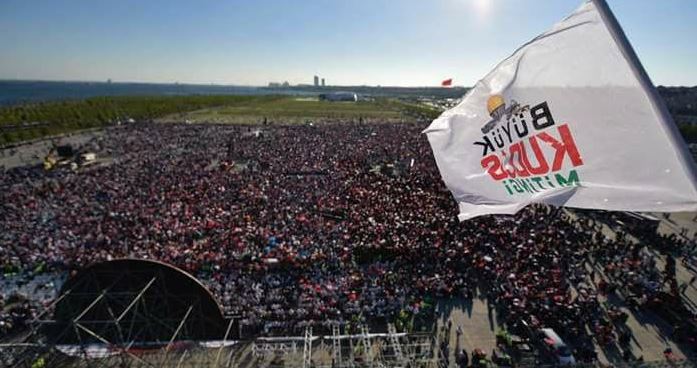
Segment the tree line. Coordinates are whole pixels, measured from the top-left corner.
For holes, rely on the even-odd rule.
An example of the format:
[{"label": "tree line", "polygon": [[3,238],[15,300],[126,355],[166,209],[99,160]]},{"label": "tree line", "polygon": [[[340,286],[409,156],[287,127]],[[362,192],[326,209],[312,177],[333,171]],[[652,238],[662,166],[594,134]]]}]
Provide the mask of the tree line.
[{"label": "tree line", "polygon": [[278,96],[203,95],[202,95],[191,95],[187,96],[126,96],[98,97],[81,100],[50,102],[4,107],[0,109],[0,146],[50,135],[59,134],[83,129],[106,126],[129,119],[133,119],[137,121],[146,121],[173,114],[182,113],[205,108],[251,102],[255,100],[279,98]]}]

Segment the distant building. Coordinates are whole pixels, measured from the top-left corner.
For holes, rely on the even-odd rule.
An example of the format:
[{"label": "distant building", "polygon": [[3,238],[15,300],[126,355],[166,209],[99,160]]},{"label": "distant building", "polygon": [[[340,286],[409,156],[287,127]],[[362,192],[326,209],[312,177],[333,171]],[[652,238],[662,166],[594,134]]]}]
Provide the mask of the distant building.
[{"label": "distant building", "polygon": [[321,86],[324,87],[325,87],[325,78],[322,78],[321,81]]},{"label": "distant building", "polygon": [[316,74],[314,77],[314,86],[317,87],[319,86],[319,78]]},{"label": "distant building", "polygon": [[270,82],[268,85],[269,88],[285,88],[290,87],[290,85],[288,81],[286,81],[282,83],[276,82]]}]

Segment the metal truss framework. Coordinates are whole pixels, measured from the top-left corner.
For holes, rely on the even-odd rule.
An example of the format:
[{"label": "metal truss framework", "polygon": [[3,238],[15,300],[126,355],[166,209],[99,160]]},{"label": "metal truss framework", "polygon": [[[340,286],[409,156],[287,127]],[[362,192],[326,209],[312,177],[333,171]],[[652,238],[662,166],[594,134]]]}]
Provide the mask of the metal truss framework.
[{"label": "metal truss framework", "polygon": [[[110,341],[82,324],[81,318],[95,305],[94,301],[78,313],[71,326],[92,339],[102,342],[96,354],[92,344],[81,344],[69,346],[54,344],[40,333],[41,317],[49,311],[45,309],[35,320],[35,327],[13,343],[0,344],[0,366],[17,368],[74,367],[88,368],[115,367],[123,368],[136,367],[255,367],[264,358],[272,356],[281,360],[284,367],[323,368],[391,367],[400,368],[412,367],[437,368],[440,362],[435,336],[430,333],[399,333],[393,324],[388,324],[386,333],[371,333],[366,325],[358,326],[359,334],[343,334],[341,325],[333,325],[331,336],[314,336],[311,328],[307,328],[303,336],[261,337],[245,343],[227,340],[234,324],[232,320],[228,322],[224,340],[201,342],[176,342],[193,309],[189,307],[162,348],[158,350],[138,351],[131,350],[132,342],[127,344]],[[697,367],[691,360],[670,363],[664,362],[643,363],[640,367],[679,367],[690,368]],[[326,347],[331,350],[331,361],[313,361],[313,356]],[[129,304],[129,308],[135,308],[141,294],[149,286],[145,285]],[[71,354],[66,354],[68,348],[72,349]],[[95,301],[104,298],[97,295]],[[259,359],[253,361],[249,356]],[[302,364],[298,359],[302,355]]]},{"label": "metal truss framework", "polygon": [[331,365],[313,365],[317,367],[348,368],[361,367],[436,367],[438,362],[435,348],[435,339],[431,333],[416,334],[398,333],[394,325],[388,324],[388,333],[370,333],[366,325],[359,326],[360,333],[349,335],[341,335],[341,326],[334,324],[332,328],[332,335],[322,337],[322,346],[326,340],[331,350]]},{"label": "metal truss framework", "polygon": [[[115,276],[114,282],[97,293],[76,292],[71,289],[64,292],[32,321],[27,332],[10,343],[0,344],[0,367],[169,367],[229,366],[236,346],[227,339],[234,321],[230,319],[224,339],[215,343],[219,346],[212,355],[211,348],[193,342],[186,338],[193,312],[202,312],[195,297],[192,304],[172,306],[157,305],[152,301],[171,301],[153,290],[159,276],[153,276],[137,289],[113,293],[110,288],[121,279]],[[72,310],[74,317],[59,321],[42,318],[60,306],[65,310],[80,306],[84,308]],[[141,336],[151,336],[155,328],[160,333],[170,331],[166,340],[149,341],[137,340]],[[87,319],[97,307],[108,312],[109,319]],[[159,318],[159,314],[151,311],[164,308],[168,314],[166,319]],[[183,315],[176,311],[185,311]]]},{"label": "metal truss framework", "polygon": [[[434,346],[434,337],[430,334],[415,334],[399,333],[393,325],[388,326],[388,333],[370,333],[367,326],[359,326],[359,334],[341,334],[342,327],[334,323],[331,335],[320,337],[312,335],[312,329],[306,328],[304,336],[258,338],[252,342],[252,354],[258,359],[272,356],[284,362],[286,367],[293,367],[292,363],[297,361],[297,357],[302,356],[302,367],[329,368],[380,367],[436,367],[438,360],[435,354]],[[312,355],[324,350],[328,350],[331,361],[312,361]]]},{"label": "metal truss framework", "polygon": [[54,304],[53,320],[41,321],[46,335],[56,344],[104,343],[104,339],[116,344],[134,341],[166,344],[176,332],[178,339],[213,340],[222,338],[225,325],[221,308],[206,289],[191,276],[178,269],[162,263],[139,260],[116,260],[87,267],[67,282],[61,293],[61,300]]},{"label": "metal truss framework", "polygon": [[304,347],[303,352],[303,368],[310,368],[312,364],[312,342],[313,338],[312,333],[312,327],[307,327],[305,331]]},{"label": "metal truss framework", "polygon": [[[93,326],[101,326],[95,321],[84,320],[96,306],[109,299],[108,288],[98,293],[83,309],[75,312],[75,316],[65,328],[81,340],[75,344],[63,345],[58,343],[60,336],[42,334],[42,325],[54,323],[49,320],[41,320],[60,300],[56,301],[40,314],[34,322],[34,327],[22,338],[11,344],[0,345],[0,366],[24,368],[42,367],[240,367],[241,353],[247,347],[251,347],[251,355],[260,360],[270,356],[291,363],[284,366],[348,368],[359,367],[407,367],[436,367],[435,340],[432,334],[410,334],[397,332],[395,325],[389,324],[386,333],[371,333],[366,325],[358,326],[359,334],[342,334],[342,326],[333,325],[331,336],[314,336],[312,328],[308,327],[303,336],[269,337],[260,337],[246,344],[227,340],[235,324],[233,320],[228,321],[223,340],[203,342],[181,341],[182,334],[195,306],[190,304],[182,315],[177,316],[176,324],[169,324],[171,333],[166,340],[154,343],[150,348],[146,343],[139,342],[137,347],[134,340],[115,340],[96,331]],[[147,306],[143,304],[146,295],[157,281],[154,276],[139,289],[132,292],[127,302],[122,301],[123,308],[110,310],[113,319],[101,322],[114,325],[118,331],[129,327],[124,322],[132,319],[123,317],[132,315],[150,324],[165,324],[145,313]],[[326,347],[331,349],[331,361],[313,361],[313,355]],[[118,336],[138,336],[138,334],[125,333]]]}]

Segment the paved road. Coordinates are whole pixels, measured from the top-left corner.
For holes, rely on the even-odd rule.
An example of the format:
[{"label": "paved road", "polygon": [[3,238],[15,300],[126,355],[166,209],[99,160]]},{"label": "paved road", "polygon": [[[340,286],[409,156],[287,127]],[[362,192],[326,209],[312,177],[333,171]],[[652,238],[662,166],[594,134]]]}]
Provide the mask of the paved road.
[{"label": "paved road", "polygon": [[664,217],[663,214],[655,213],[653,215],[658,218],[662,218],[658,231],[665,234],[671,234],[673,233],[684,236],[686,239],[697,240],[697,212],[679,212],[675,213],[671,213]]},{"label": "paved road", "polygon": [[75,148],[81,147],[94,139],[104,135],[104,131],[95,129],[82,132],[77,132],[66,135],[34,141],[14,148],[0,149],[0,167],[4,168],[7,170],[18,167],[27,166],[39,165],[43,163],[43,159],[49,152],[53,146],[54,141],[58,145],[71,145]]},{"label": "paved road", "polygon": [[[449,359],[451,367],[455,367],[455,355],[459,349],[464,348],[469,355],[476,348],[484,349],[489,355],[496,345],[495,340],[495,331],[498,326],[494,309],[490,314],[486,300],[476,298],[470,303],[465,303],[463,299],[456,299],[442,300],[438,305],[438,315],[440,316],[438,320],[439,338],[447,336],[449,343]],[[459,339],[456,332],[458,326],[462,326],[463,334]],[[448,320],[452,320],[452,326],[449,331],[447,330]]]},{"label": "paved road", "polygon": [[[463,347],[470,354],[474,348],[484,349],[489,355],[495,346],[495,332],[498,325],[496,321],[495,311],[489,313],[486,300],[477,298],[470,304],[466,304],[463,299],[453,299],[443,300],[438,303],[438,318],[439,338],[447,337],[449,344],[448,354],[451,367],[455,367],[455,357],[458,350]],[[663,351],[670,346],[677,358],[684,358],[685,354],[680,347],[669,341],[667,337],[671,334],[673,328],[652,313],[642,312],[634,312],[624,307],[618,298],[610,298],[607,302],[612,305],[619,305],[629,316],[627,324],[634,334],[631,344],[632,352],[635,357],[643,356],[645,361],[664,361]],[[697,239],[697,222],[692,221],[697,213],[679,213],[670,215],[668,219],[664,219],[658,230],[663,233],[681,232]],[[601,363],[622,363],[622,358],[619,350],[614,348],[606,349],[596,347]],[[677,262],[677,277],[679,284],[688,283],[696,273]],[[685,290],[685,298],[697,311],[697,285],[697,280]],[[655,251],[654,253],[658,260],[658,267],[662,269],[665,261],[664,257]],[[604,233],[609,237],[615,237],[613,230],[604,225]],[[464,333],[459,339],[456,333],[458,325],[462,326]],[[448,320],[452,320],[452,328],[447,332]],[[602,275],[602,270],[596,269],[597,275]]]}]

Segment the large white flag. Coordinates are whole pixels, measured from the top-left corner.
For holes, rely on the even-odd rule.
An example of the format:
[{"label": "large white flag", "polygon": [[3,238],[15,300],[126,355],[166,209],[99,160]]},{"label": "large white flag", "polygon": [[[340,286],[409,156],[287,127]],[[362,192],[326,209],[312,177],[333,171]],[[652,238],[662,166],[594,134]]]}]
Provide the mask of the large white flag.
[{"label": "large white flag", "polygon": [[441,175],[460,206],[460,221],[484,214],[512,214],[533,202],[584,208],[642,211],[676,211],[697,210],[697,177],[694,164],[670,117],[612,14],[602,0],[593,0],[585,3],[572,14],[548,31],[522,46],[470,90],[459,105],[445,112],[426,129]]}]

